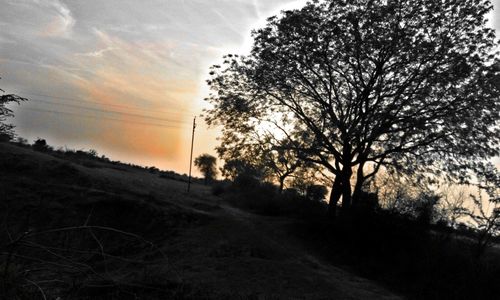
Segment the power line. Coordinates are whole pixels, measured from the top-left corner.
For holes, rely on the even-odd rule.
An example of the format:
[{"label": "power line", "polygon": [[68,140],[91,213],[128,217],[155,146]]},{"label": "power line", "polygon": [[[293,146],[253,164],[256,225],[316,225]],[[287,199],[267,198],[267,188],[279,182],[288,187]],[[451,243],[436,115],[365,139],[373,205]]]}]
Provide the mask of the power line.
[{"label": "power line", "polygon": [[[90,103],[107,106],[110,106],[119,108],[135,110],[139,110],[149,112],[169,113],[171,112],[160,110],[155,110],[142,108],[134,106],[130,106],[118,104],[103,103],[99,101],[86,100],[82,101],[81,99],[69,97],[65,97],[57,96],[42,94],[27,92],[21,92],[29,95],[36,96],[50,98],[65,100],[69,100],[73,102],[77,102],[82,103],[80,102]],[[185,112],[188,113],[193,113],[193,111],[192,110],[182,109],[177,109]]]},{"label": "power line", "polygon": [[[51,98],[55,99],[68,100],[72,102],[87,103],[97,104],[101,106],[107,106],[126,109],[142,111],[148,112],[163,113],[172,113],[171,111],[147,109],[138,107],[123,105],[117,104],[103,103],[98,101],[86,100],[82,101],[81,99],[69,97],[65,97],[57,96],[42,94],[34,93],[23,91],[20,92],[16,94],[24,94],[41,97]],[[181,111],[187,113],[194,113],[194,111],[186,109],[179,108],[176,112]]]},{"label": "power line", "polygon": [[35,101],[36,102],[40,102],[52,105],[58,105],[76,108],[87,110],[104,113],[109,113],[122,115],[153,120],[183,124],[188,124],[188,122],[186,122],[178,120],[161,118],[150,116],[131,113],[116,111],[103,109],[93,108],[83,106],[79,105],[63,103],[59,103],[51,101],[39,99],[30,99]]},{"label": "power line", "polygon": [[83,118],[87,118],[101,120],[106,120],[120,122],[120,123],[135,124],[147,126],[152,126],[166,128],[181,129],[184,127],[180,126],[171,126],[163,124],[154,123],[146,122],[130,121],[126,121],[119,119],[107,117],[103,117],[91,115],[81,114],[61,111],[53,110],[39,109],[35,108],[25,107],[24,109],[38,112],[56,114],[62,114],[75,116]]}]

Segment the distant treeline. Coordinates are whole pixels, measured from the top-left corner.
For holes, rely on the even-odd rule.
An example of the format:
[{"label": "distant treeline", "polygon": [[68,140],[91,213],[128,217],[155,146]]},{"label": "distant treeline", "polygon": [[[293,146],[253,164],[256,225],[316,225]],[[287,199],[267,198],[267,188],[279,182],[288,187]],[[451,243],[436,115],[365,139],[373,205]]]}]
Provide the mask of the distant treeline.
[{"label": "distant treeline", "polygon": [[[162,178],[170,179],[185,182],[189,181],[188,174],[180,174],[174,171],[168,170],[161,170],[154,166],[145,166],[113,160],[104,155],[100,155],[95,149],[84,150],[80,149],[78,150],[65,147],[61,147],[55,148],[47,143],[45,139],[41,138],[37,138],[31,145],[26,138],[18,137],[10,141],[10,142],[19,146],[27,148],[31,148],[35,151],[47,153],[56,157],[72,160],[74,162],[89,168],[95,168],[108,167],[126,172],[128,168],[147,171],[153,174],[157,174]],[[190,181],[197,183],[203,183],[203,179],[194,177]]]}]

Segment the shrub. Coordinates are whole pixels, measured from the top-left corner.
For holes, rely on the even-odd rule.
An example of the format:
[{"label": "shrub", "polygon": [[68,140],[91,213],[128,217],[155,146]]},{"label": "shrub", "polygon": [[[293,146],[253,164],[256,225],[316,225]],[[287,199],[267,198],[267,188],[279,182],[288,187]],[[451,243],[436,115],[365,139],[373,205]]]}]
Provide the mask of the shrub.
[{"label": "shrub", "polygon": [[376,211],[376,210],[380,208],[379,203],[378,195],[375,193],[366,192],[362,191],[353,202],[353,208],[359,213],[372,213]]},{"label": "shrub", "polygon": [[260,181],[252,175],[243,173],[239,175],[235,178],[233,186],[237,189],[243,191],[250,191],[256,189],[260,186]]},{"label": "shrub", "polygon": [[87,151],[87,154],[92,157],[96,158],[98,157],[98,153],[95,149],[91,149]]},{"label": "shrub", "polygon": [[312,184],[314,185],[309,185],[306,189],[306,197],[308,200],[315,201],[322,201],[324,200],[327,193],[328,192],[326,187],[322,185],[318,185]]},{"label": "shrub", "polygon": [[224,183],[218,182],[212,186],[212,194],[216,196],[219,196],[226,192],[226,185]]},{"label": "shrub", "polygon": [[[268,182],[262,183],[250,176],[240,176],[235,181],[232,186],[227,188],[228,199],[235,205],[242,208],[247,209],[259,214],[270,216],[295,216],[301,218],[309,218],[313,216],[325,215],[327,208],[326,202],[319,200],[321,193],[316,194],[316,196],[310,199],[300,193],[297,189],[291,188],[286,189],[281,193],[278,192],[278,188],[273,184]],[[317,199],[313,202],[311,199]]]},{"label": "shrub", "polygon": [[5,133],[0,133],[0,142],[9,142],[11,140],[11,136]]},{"label": "shrub", "polygon": [[47,152],[50,149],[45,139],[38,138],[34,143],[33,146],[32,146],[35,151],[43,152]]},{"label": "shrub", "polygon": [[150,172],[148,173],[155,174],[156,174],[160,172],[160,171],[157,167],[152,166],[150,167],[149,167],[146,169]]},{"label": "shrub", "polygon": [[29,146],[28,140],[24,138],[20,137],[18,137],[15,139],[15,143],[16,143],[21,146]]}]

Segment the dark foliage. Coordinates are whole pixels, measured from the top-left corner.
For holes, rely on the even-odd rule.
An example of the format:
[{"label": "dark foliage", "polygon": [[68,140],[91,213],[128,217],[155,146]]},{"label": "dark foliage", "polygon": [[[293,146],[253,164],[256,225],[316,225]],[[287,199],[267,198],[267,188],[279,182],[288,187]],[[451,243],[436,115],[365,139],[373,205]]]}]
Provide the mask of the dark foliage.
[{"label": "dark foliage", "polygon": [[360,275],[377,281],[412,299],[494,299],[500,292],[500,287],[493,282],[500,274],[500,255],[496,250],[486,251],[483,257],[476,256],[477,249],[476,240],[482,232],[465,227],[458,231],[441,223],[433,224],[432,217],[437,196],[422,194],[418,202],[406,204],[412,206],[398,210],[384,210],[379,207],[376,193],[363,193],[350,210],[333,220],[327,218],[327,203],[314,201],[306,195],[301,195],[296,189],[286,189],[281,193],[277,193],[277,187],[267,183],[261,183],[251,176],[237,179],[233,185],[226,187],[222,196],[234,205],[265,216],[284,216],[297,219],[295,227],[289,231],[306,241],[310,250],[336,265],[340,265]]},{"label": "dark foliage", "polygon": [[[161,299],[165,297],[175,299],[196,299],[199,294],[177,279],[176,271],[170,267],[159,269],[158,264],[169,266],[168,260],[155,243],[175,236],[177,228],[190,226],[200,220],[197,216],[163,203],[150,194],[138,194],[118,185],[93,177],[73,161],[91,157],[96,164],[103,163],[94,154],[81,151],[70,151],[66,154],[51,150],[46,143],[38,142],[44,154],[36,154],[24,148],[19,152],[14,146],[4,145],[0,152],[0,299],[55,299],[59,297],[66,299]],[[157,277],[170,278],[160,282]]]},{"label": "dark foliage", "polygon": [[312,184],[314,185],[309,185],[306,189],[306,198],[312,201],[324,201],[328,191],[326,187],[322,185]]},{"label": "dark foliage", "polygon": [[310,244],[311,249],[335,264],[343,266],[365,277],[378,281],[412,299],[495,299],[500,292],[500,286],[494,283],[500,274],[500,254],[493,250],[480,261],[475,257],[475,246],[472,239],[466,239],[460,234],[448,228],[444,229],[437,226],[425,226],[421,222],[396,214],[384,211],[369,214],[365,212],[360,215],[346,215],[335,220],[316,219],[306,223],[300,223],[292,230]]},{"label": "dark foliage", "polygon": [[231,184],[230,182],[225,181],[221,181],[216,183],[212,186],[212,194],[216,196],[220,196],[225,193]]},{"label": "dark foliage", "polygon": [[229,201],[233,205],[246,209],[259,214],[271,216],[292,216],[302,218],[313,218],[316,216],[324,216],[326,209],[326,202],[323,201],[324,194],[324,190],[318,186],[311,188],[311,191],[315,190],[314,194],[303,195],[294,189],[286,189],[281,192],[278,186],[267,182],[262,183],[254,177],[248,174],[244,174],[239,176],[235,179],[234,183],[225,187],[222,197]]},{"label": "dark foliage", "polygon": [[33,144],[32,146],[35,151],[44,152],[48,152],[46,151],[52,150],[48,145],[45,139],[38,138]]},{"label": "dark foliage", "polygon": [[14,116],[13,111],[6,106],[11,103],[15,103],[19,104],[24,101],[27,101],[27,99],[14,94],[4,94],[4,90],[0,89],[0,94],[1,92],[0,99],[0,142],[6,142],[11,140],[15,137],[14,130],[14,126],[5,122],[8,118]]},{"label": "dark foliage", "polygon": [[[208,99],[214,107],[207,112],[206,122],[223,126],[221,142],[254,141],[254,132],[262,132],[257,142],[264,143],[278,132],[286,138],[285,146],[303,160],[320,165],[332,173],[333,191],[331,204],[333,209],[341,197],[343,206],[348,209],[356,195],[363,191],[363,184],[384,167],[411,173],[429,171],[437,175],[444,170],[449,177],[466,180],[469,174],[467,168],[476,169],[480,163],[498,154],[500,141],[499,112],[500,99],[498,57],[494,30],[486,27],[486,17],[492,6],[489,0],[438,1],[422,0],[373,1],[355,0],[311,1],[301,9],[285,11],[279,16],[269,18],[266,26],[253,32],[254,44],[248,56],[226,55],[222,66],[213,65],[209,82],[212,92]],[[351,189],[351,178],[355,180],[355,188]]]}]

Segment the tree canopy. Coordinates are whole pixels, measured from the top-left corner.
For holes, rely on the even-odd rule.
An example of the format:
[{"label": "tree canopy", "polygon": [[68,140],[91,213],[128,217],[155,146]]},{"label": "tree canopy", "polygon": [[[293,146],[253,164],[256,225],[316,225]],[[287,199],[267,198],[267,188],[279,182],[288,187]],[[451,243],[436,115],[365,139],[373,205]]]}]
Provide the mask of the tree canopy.
[{"label": "tree canopy", "polygon": [[[500,110],[496,44],[494,30],[486,27],[486,14],[493,8],[488,0],[351,0],[312,1],[300,9],[282,12],[280,16],[269,18],[266,26],[253,32],[254,44],[248,56],[227,55],[222,66],[212,66],[210,84],[212,92],[207,100],[214,106],[207,113],[207,123],[223,126],[223,136],[234,135],[244,138],[251,128],[266,128],[265,132],[282,135],[289,150],[295,151],[303,160],[321,165],[332,173],[334,178],[330,204],[333,209],[341,197],[343,206],[347,208],[361,191],[364,183],[383,166],[401,169],[409,172],[433,170],[434,174],[440,170],[453,177],[463,179],[468,176],[468,168],[498,153],[500,142],[499,122]],[[355,180],[354,191],[350,190],[352,176]]]}]

